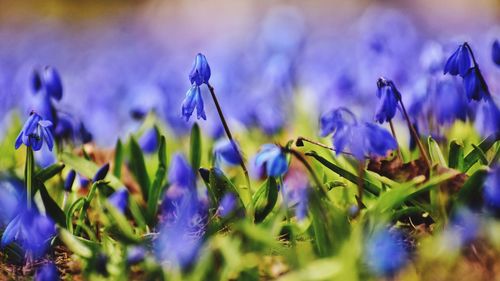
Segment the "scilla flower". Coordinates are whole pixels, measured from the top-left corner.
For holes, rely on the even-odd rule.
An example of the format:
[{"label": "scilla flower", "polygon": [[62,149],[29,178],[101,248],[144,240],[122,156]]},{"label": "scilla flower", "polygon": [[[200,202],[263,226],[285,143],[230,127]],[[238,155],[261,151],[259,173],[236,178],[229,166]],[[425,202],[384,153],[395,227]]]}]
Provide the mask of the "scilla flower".
[{"label": "scilla flower", "polygon": [[500,165],[491,170],[484,184],[483,191],[483,195],[485,206],[491,211],[496,214],[500,214]]},{"label": "scilla flower", "polygon": [[99,181],[104,179],[108,173],[110,167],[109,163],[106,163],[106,164],[99,168],[94,177],[92,181],[95,182]]},{"label": "scilla flower", "polygon": [[34,278],[34,281],[56,281],[60,280],[60,276],[58,271],[56,267],[53,263],[47,263],[40,267],[36,272],[36,274]]},{"label": "scilla flower", "polygon": [[144,152],[149,154],[153,153],[158,149],[160,136],[158,129],[154,127],[145,132],[141,137],[139,140],[139,144],[141,148]]},{"label": "scilla flower", "polygon": [[391,121],[395,115],[398,103],[401,98],[401,95],[394,84],[391,80],[387,80],[383,78],[379,78],[377,82],[377,96],[380,100],[379,104],[376,110],[375,118],[377,122],[382,123]]},{"label": "scilla flower", "polygon": [[224,139],[220,140],[215,143],[213,151],[217,162],[222,160],[222,161],[227,164],[233,166],[239,165],[241,161],[241,157],[239,152],[235,150],[233,145],[230,140]]},{"label": "scilla flower", "polygon": [[348,143],[351,137],[351,128],[357,125],[357,121],[356,118],[352,112],[346,108],[342,107],[330,111],[322,115],[320,121],[320,135],[323,137],[333,133],[333,144],[336,150],[337,155],[342,152]]},{"label": "scilla flower", "polygon": [[444,70],[444,74],[448,73],[454,76],[459,75],[464,77],[471,66],[471,59],[469,51],[465,43],[460,45],[456,51],[450,56],[445,65]]},{"label": "scilla flower", "polygon": [[500,42],[497,40],[495,40],[492,46],[492,59],[495,64],[500,67]]},{"label": "scilla flower", "polygon": [[487,85],[478,67],[476,66],[469,69],[463,78],[464,80],[464,85],[467,96],[470,102],[471,98],[473,100],[479,101],[489,96],[489,90]]},{"label": "scilla flower", "polygon": [[47,120],[43,120],[41,116],[34,112],[32,112],[30,116],[24,125],[21,131],[16,140],[15,147],[17,149],[23,144],[32,148],[35,152],[41,149],[45,141],[50,151],[52,150],[54,143],[53,137],[50,128],[53,123]]},{"label": "scilla flower", "polygon": [[378,231],[369,238],[366,245],[366,255],[365,259],[371,270],[380,277],[391,277],[409,262],[409,255],[404,243],[404,238],[402,234],[396,231],[389,231],[388,229],[384,229]]},{"label": "scilla flower", "polygon": [[278,177],[283,175],[288,169],[288,163],[287,158],[285,154],[279,146],[272,144],[265,144],[258,153],[255,158],[255,165],[258,167],[265,167],[268,176]]},{"label": "scilla flower", "polygon": [[108,199],[109,203],[112,205],[123,214],[125,211],[128,205],[128,201],[129,195],[128,190],[125,188],[120,188],[111,195]]},{"label": "scilla flower", "polygon": [[225,218],[229,216],[234,211],[237,206],[237,200],[236,196],[232,193],[226,193],[221,200],[219,206],[217,210],[217,212],[221,217]]},{"label": "scilla flower", "polygon": [[68,174],[65,180],[64,185],[64,190],[68,192],[71,191],[76,175],[76,172],[73,170],[71,170]]},{"label": "scilla flower", "polygon": [[195,59],[192,69],[189,75],[189,79],[191,83],[191,87],[186,94],[186,96],[182,104],[182,116],[188,121],[196,107],[197,113],[197,119],[203,118],[202,119],[206,120],[206,115],[204,111],[204,106],[200,87],[203,83],[208,85],[211,74],[211,71],[205,56],[202,54],[198,54]]},{"label": "scilla flower", "polygon": [[59,101],[62,99],[63,90],[61,81],[60,76],[56,69],[50,66],[46,66],[41,69],[35,69],[32,78],[32,85],[33,89],[36,93],[40,91],[44,91],[47,96]]}]

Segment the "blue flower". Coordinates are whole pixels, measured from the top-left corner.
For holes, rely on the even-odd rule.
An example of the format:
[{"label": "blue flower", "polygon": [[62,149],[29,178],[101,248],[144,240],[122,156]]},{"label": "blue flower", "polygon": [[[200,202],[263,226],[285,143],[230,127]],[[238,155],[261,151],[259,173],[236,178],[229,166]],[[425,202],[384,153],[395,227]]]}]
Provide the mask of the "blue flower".
[{"label": "blue flower", "polygon": [[53,123],[47,120],[43,120],[41,116],[34,112],[32,112],[30,116],[24,125],[21,131],[16,140],[15,147],[17,150],[23,143],[27,146],[30,147],[35,151],[40,150],[45,141],[50,151],[52,150],[54,143],[53,137],[50,128]]},{"label": "blue flower", "polygon": [[471,98],[473,100],[479,101],[485,98],[490,96],[488,87],[478,67],[476,66],[469,69],[465,75],[463,79],[464,79],[464,85],[467,96],[470,102]]},{"label": "blue flower", "polygon": [[19,202],[25,202],[20,200],[22,200],[23,194],[22,194],[25,190],[24,183],[17,179],[14,178],[10,179],[4,179],[0,181],[0,207],[1,205],[3,210],[0,214],[0,228],[2,229],[17,215],[20,210],[18,209],[23,205]]},{"label": "blue flower", "polygon": [[112,205],[123,214],[125,211],[128,205],[128,201],[129,195],[128,190],[125,188],[121,188],[117,190],[108,198],[109,203]]},{"label": "blue flower", "polygon": [[479,233],[481,226],[480,216],[468,209],[464,208],[461,208],[452,214],[448,227],[448,231],[451,231],[458,240],[461,245],[471,242],[476,239]]},{"label": "blue flower", "polygon": [[130,265],[135,265],[141,262],[145,259],[146,254],[146,250],[143,247],[139,246],[134,246],[130,248],[127,253],[127,264]]},{"label": "blue flower", "polygon": [[108,173],[110,165],[108,164],[110,163],[106,163],[98,169],[98,170],[94,176],[92,181],[95,182],[99,181],[104,179]]},{"label": "blue flower", "polygon": [[356,118],[352,112],[346,108],[342,107],[330,111],[322,115],[320,119],[320,135],[324,137],[332,133],[333,133],[333,143],[336,150],[337,155],[343,151],[346,146],[350,141],[351,135],[351,131],[352,127],[357,125],[357,121]]},{"label": "blue flower", "polygon": [[192,69],[189,75],[189,79],[192,85],[200,86],[204,83],[208,85],[211,74],[211,72],[210,67],[204,55],[200,53],[199,52],[196,56]]},{"label": "blue flower", "polygon": [[39,151],[35,151],[34,154],[35,160],[38,165],[42,168],[45,168],[55,163],[56,163],[56,157],[53,152],[46,148],[42,147]]},{"label": "blue flower", "polygon": [[47,96],[59,101],[62,99],[63,90],[61,80],[59,74],[56,69],[50,66],[46,66],[41,69],[37,69],[33,72],[32,81],[32,86],[35,93],[40,91],[44,91]]},{"label": "blue flower", "polygon": [[[217,161],[222,160],[226,163],[233,166],[238,165],[239,165],[241,161],[241,157],[239,151],[235,149],[232,141],[225,139],[221,139],[215,143],[213,151]],[[238,147],[237,143],[236,146]]]},{"label": "blue flower", "polygon": [[54,131],[54,135],[57,139],[74,140],[75,132],[75,127],[72,121],[70,116],[66,114],[58,114],[57,119],[56,125]]},{"label": "blue flower", "polygon": [[79,173],[79,178],[80,188],[87,188],[90,183],[90,179],[80,174]]},{"label": "blue flower", "polygon": [[492,46],[492,59],[494,63],[498,66],[500,66],[500,42],[497,40],[495,40]]},{"label": "blue flower", "polygon": [[284,181],[284,189],[286,196],[286,203],[289,208],[295,208],[295,215],[298,221],[302,220],[307,217],[308,199],[308,192],[309,188],[307,175],[304,173],[296,170],[292,170],[287,176]]},{"label": "blue flower", "polygon": [[196,176],[192,168],[183,155],[177,152],[173,157],[171,161],[168,176],[169,183],[172,185],[176,185],[185,189],[194,189],[196,185]]},{"label": "blue flower", "polygon": [[145,153],[149,153],[149,154],[153,153],[158,149],[160,136],[158,129],[156,127],[152,127],[154,128],[151,128],[143,134],[139,140],[139,144],[141,148]]},{"label": "blue flower", "polygon": [[38,258],[44,255],[48,248],[50,240],[56,233],[55,224],[50,218],[40,214],[34,207],[30,209],[24,209],[15,217],[12,220],[7,226],[2,236],[1,243],[1,247],[4,247],[13,242],[17,242],[26,251],[32,253],[33,257]]},{"label": "blue flower", "polygon": [[431,92],[434,94],[434,99],[431,100],[431,106],[436,117],[438,123],[442,125],[445,124],[451,124],[457,119],[465,121],[467,117],[468,108],[468,104],[467,100],[461,91],[459,91],[456,84],[454,80],[448,79],[438,80],[436,86],[435,91]]},{"label": "blue flower", "polygon": [[34,281],[56,281],[60,280],[59,272],[58,271],[56,267],[53,263],[49,262],[40,267],[37,271],[34,278]]},{"label": "blue flower", "polygon": [[404,236],[398,231],[389,231],[387,228],[376,232],[368,240],[366,246],[366,255],[365,260],[373,272],[379,276],[387,277],[391,277],[407,264],[409,260],[409,254],[404,244]]},{"label": "blue flower", "polygon": [[377,92],[377,96],[380,100],[379,104],[376,110],[375,118],[377,122],[382,123],[391,121],[395,115],[398,103],[401,98],[401,95],[391,80],[387,80],[383,78],[379,78],[377,82],[377,86],[378,90]]},{"label": "blue flower", "polygon": [[70,171],[67,176],[64,183],[64,187],[63,185],[65,191],[70,192],[76,176],[76,172],[74,170],[70,170]]},{"label": "blue flower", "polygon": [[491,170],[486,179],[484,183],[483,192],[483,196],[486,207],[495,213],[500,214],[500,165]]},{"label": "blue flower", "polygon": [[467,72],[471,66],[471,59],[470,54],[468,49],[465,44],[460,45],[456,51],[450,56],[445,65],[444,70],[444,74],[448,73],[454,76],[459,75],[463,77],[467,74]]},{"label": "blue flower", "polygon": [[182,116],[188,121],[196,107],[197,113],[197,119],[203,118],[202,119],[206,120],[206,115],[204,111],[204,106],[202,97],[200,87],[196,85],[192,85],[192,86],[188,91],[184,100],[182,103]]},{"label": "blue flower", "polygon": [[480,104],[480,108],[478,109],[475,121],[475,124],[480,132],[483,136],[487,136],[493,134],[498,134],[500,131],[500,109],[496,104],[490,96],[485,102]]},{"label": "blue flower", "polygon": [[[354,143],[360,144],[359,146],[353,145],[351,146],[351,150],[353,154],[357,155],[358,159],[362,159],[362,155],[376,156],[385,157],[389,151],[397,149],[397,143],[391,134],[387,131],[374,124],[369,123],[365,123],[362,127],[356,130],[356,134]],[[357,152],[361,147],[363,154]]]},{"label": "blue flower", "polygon": [[258,153],[255,158],[255,163],[257,167],[265,167],[268,176],[278,177],[283,175],[288,169],[288,163],[287,158],[285,154],[279,146],[272,144],[265,144]]},{"label": "blue flower", "polygon": [[235,209],[237,205],[237,200],[236,196],[232,193],[226,193],[221,200],[219,206],[217,210],[217,212],[221,217],[225,218],[229,216]]},{"label": "blue flower", "polygon": [[80,139],[82,142],[84,144],[92,142],[93,138],[93,135],[88,131],[83,123],[84,122],[81,122],[79,128],[79,135]]}]

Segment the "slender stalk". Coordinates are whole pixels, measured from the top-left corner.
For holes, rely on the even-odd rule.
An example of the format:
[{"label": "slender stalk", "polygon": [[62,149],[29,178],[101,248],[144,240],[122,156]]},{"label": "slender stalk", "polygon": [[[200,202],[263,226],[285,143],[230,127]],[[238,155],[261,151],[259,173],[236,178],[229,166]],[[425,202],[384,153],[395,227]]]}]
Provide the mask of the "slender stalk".
[{"label": "slender stalk", "polygon": [[87,210],[90,205],[91,202],[95,195],[96,190],[99,182],[94,182],[96,183],[93,183],[87,196],[84,200],[79,217],[77,226],[75,230],[75,235],[79,235],[81,227],[81,225],[83,225],[86,213]]},{"label": "slender stalk", "polygon": [[358,206],[358,212],[360,212],[363,207],[364,206],[362,202],[364,186],[364,163],[363,161],[359,161],[358,170],[358,196],[357,200]]},{"label": "slender stalk", "polygon": [[240,165],[244,173],[247,183],[249,189],[250,187],[250,181],[248,171],[244,163],[243,158],[240,151],[237,146],[236,143],[233,138],[228,125],[226,121],[221,108],[219,104],[218,100],[216,96],[214,87],[207,83],[210,92],[218,113],[222,124],[226,134],[228,138],[231,142],[234,150],[239,154],[240,158]]},{"label": "slender stalk", "polygon": [[27,200],[27,208],[31,210],[32,204],[32,186],[33,182],[34,162],[34,157],[32,148],[29,146],[27,146],[26,155],[25,180],[26,179]]},{"label": "slender stalk", "polygon": [[392,120],[390,120],[389,123],[391,131],[392,134],[398,145],[397,149],[397,153],[400,160],[403,161],[403,159],[401,151],[399,146],[399,142],[398,142],[395,130]]},{"label": "slender stalk", "polygon": [[[318,146],[332,151],[337,152],[348,155],[353,156],[353,154],[348,152],[342,151],[337,151],[337,150],[333,148],[313,140],[303,137],[298,137],[297,139],[297,143],[301,142],[299,141],[304,141]],[[299,146],[301,145],[296,145]]]},{"label": "slender stalk", "polygon": [[422,156],[428,167],[429,171],[430,171],[431,166],[431,162],[429,160],[427,153],[424,148],[419,136],[410,120],[409,116],[403,103],[401,99],[400,98],[400,102],[404,116],[406,120],[411,133],[416,141]]},{"label": "slender stalk", "polygon": [[475,67],[479,66],[478,65],[473,52],[472,49],[468,43],[469,42],[465,42],[464,45],[468,50],[471,56],[474,66]]}]

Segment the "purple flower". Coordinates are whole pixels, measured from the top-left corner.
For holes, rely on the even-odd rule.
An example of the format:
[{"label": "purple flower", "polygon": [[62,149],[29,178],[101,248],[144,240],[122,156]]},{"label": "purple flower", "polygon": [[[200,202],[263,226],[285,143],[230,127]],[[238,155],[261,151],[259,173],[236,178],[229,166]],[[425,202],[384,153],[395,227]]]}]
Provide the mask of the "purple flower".
[{"label": "purple flower", "polygon": [[467,119],[468,103],[462,92],[458,89],[456,84],[454,80],[448,79],[442,79],[437,82],[436,85],[435,91],[433,91],[434,97],[430,102],[432,103],[431,106],[434,110],[435,115],[438,123],[442,125],[445,124],[451,124],[458,119],[464,121]]},{"label": "purple flower", "polygon": [[491,170],[486,179],[484,183],[483,192],[483,196],[485,204],[487,208],[495,213],[500,214],[500,165]]},{"label": "purple flower", "polygon": [[481,103],[476,115],[475,124],[478,128],[482,135],[486,136],[492,134],[498,134],[500,131],[500,110],[491,97],[490,97],[484,101],[486,102]]},{"label": "purple flower", "polygon": [[108,173],[110,165],[109,164],[108,162],[98,169],[98,170],[94,176],[93,180],[91,181],[96,182],[104,179]]},{"label": "purple flower", "polygon": [[480,216],[468,209],[464,208],[460,208],[451,216],[450,223],[448,226],[448,231],[451,231],[454,235],[459,240],[461,244],[469,243],[476,239],[479,233],[481,226]]},{"label": "purple flower", "polygon": [[471,59],[470,54],[468,49],[464,43],[460,45],[456,51],[450,56],[445,65],[444,70],[444,74],[448,73],[454,76],[459,75],[464,77],[471,66]]},{"label": "purple flower", "polygon": [[202,119],[206,120],[206,115],[204,110],[204,106],[202,97],[200,87],[196,85],[192,85],[186,94],[186,96],[182,103],[182,115],[188,122],[190,118],[195,108],[196,108],[197,112],[197,119],[203,118]]},{"label": "purple flower", "polygon": [[130,248],[127,253],[127,264],[130,265],[135,265],[141,262],[145,259],[146,253],[145,249],[143,247],[139,246],[134,246]]},{"label": "purple flower", "polygon": [[500,66],[500,42],[497,40],[495,40],[492,46],[492,59],[494,63],[498,66]]},{"label": "purple flower", "polygon": [[398,103],[401,98],[401,95],[391,80],[387,80],[383,78],[379,78],[377,82],[377,86],[378,90],[377,92],[377,96],[380,100],[379,104],[376,110],[375,118],[377,122],[382,123],[391,121],[395,115]]},{"label": "purple flower", "polygon": [[332,110],[322,115],[320,119],[320,135],[323,137],[333,133],[333,143],[336,150],[336,154],[339,155],[344,149],[349,142],[351,135],[351,131],[352,127],[357,125],[357,121],[356,118],[352,112],[346,108],[341,107],[334,110]]},{"label": "purple flower", "polygon": [[43,256],[49,247],[50,240],[56,233],[55,224],[50,218],[40,214],[35,208],[22,210],[7,226],[2,236],[1,243],[1,247],[4,247],[13,242],[17,242],[25,251],[29,251],[36,258]]},{"label": "purple flower", "polygon": [[287,158],[285,154],[279,146],[272,144],[265,144],[258,153],[255,158],[255,165],[258,167],[265,167],[268,176],[278,177],[283,175],[288,169],[288,163]]},{"label": "purple flower", "polygon": [[464,85],[467,96],[470,102],[471,98],[473,100],[479,101],[485,98],[490,96],[488,87],[478,67],[476,66],[469,69],[463,78],[464,80]]},{"label": "purple flower", "polygon": [[145,153],[149,153],[149,154],[153,153],[158,149],[160,136],[158,129],[154,127],[145,132],[141,137],[139,140],[139,144],[141,148]]},{"label": "purple flower", "polygon": [[366,255],[365,259],[371,270],[379,276],[391,277],[407,264],[409,260],[409,254],[404,244],[404,236],[398,231],[390,231],[387,229],[376,231],[368,240],[366,246]]},{"label": "purple flower", "polygon": [[34,279],[34,281],[56,281],[60,280],[60,276],[58,271],[55,265],[54,264],[50,262],[45,264],[39,268],[36,272]]},{"label": "purple flower", "polygon": [[192,85],[201,86],[199,85],[205,84],[203,83],[208,84],[211,74],[210,66],[209,65],[206,58],[203,54],[199,53],[195,56],[195,60],[193,64],[192,69],[189,75],[189,79]]},{"label": "purple flower", "polygon": [[308,199],[308,192],[309,188],[308,183],[308,178],[306,174],[297,171],[293,171],[288,174],[284,181],[284,188],[286,196],[286,203],[290,208],[295,207],[295,213],[296,219],[300,221],[307,217]]},{"label": "purple flower", "polygon": [[27,146],[30,147],[35,151],[40,150],[45,141],[50,151],[53,149],[54,143],[53,137],[50,128],[53,123],[47,120],[43,120],[41,116],[34,112],[32,112],[30,116],[24,125],[16,140],[15,147],[17,150],[23,143]]},{"label": "purple flower", "polygon": [[46,66],[41,69],[37,69],[33,72],[32,81],[32,86],[35,93],[40,91],[44,91],[45,95],[59,101],[62,99],[63,90],[61,80],[59,74],[56,69],[50,66]]},{"label": "purple flower", "polygon": [[70,170],[70,171],[67,176],[64,183],[64,190],[68,192],[70,192],[76,176],[76,172],[74,170]]},{"label": "purple flower", "polygon": [[125,211],[128,205],[129,194],[127,189],[125,188],[121,188],[117,190],[108,198],[109,203],[112,205],[123,214]]},{"label": "purple flower", "polygon": [[235,209],[237,205],[237,200],[236,196],[232,193],[226,193],[223,197],[219,205],[217,212],[221,217],[225,218],[229,216]]},{"label": "purple flower", "polygon": [[[213,151],[215,156],[218,161],[223,159],[224,163],[226,163],[232,166],[238,165],[241,161],[241,157],[239,151],[235,149],[232,141],[225,139],[221,139],[215,143]],[[236,146],[238,147],[237,143]]]}]

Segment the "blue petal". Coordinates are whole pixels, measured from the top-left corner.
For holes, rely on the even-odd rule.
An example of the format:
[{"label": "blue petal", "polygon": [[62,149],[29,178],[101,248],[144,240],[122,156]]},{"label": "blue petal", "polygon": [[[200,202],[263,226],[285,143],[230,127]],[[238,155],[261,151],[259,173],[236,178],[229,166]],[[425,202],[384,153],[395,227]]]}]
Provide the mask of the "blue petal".
[{"label": "blue petal", "polygon": [[498,66],[500,66],[500,42],[497,40],[495,40],[492,46],[492,59],[494,63]]},{"label": "blue petal", "polygon": [[193,85],[188,91],[185,98],[182,103],[182,116],[186,119],[184,120],[188,121],[192,114],[196,106],[197,99],[196,94],[200,87]]},{"label": "blue petal", "polygon": [[7,226],[2,236],[1,242],[1,246],[4,247],[13,242],[16,238],[19,227],[21,216],[22,215],[17,215]]}]

